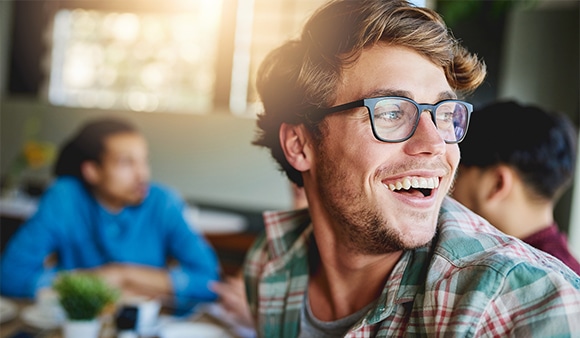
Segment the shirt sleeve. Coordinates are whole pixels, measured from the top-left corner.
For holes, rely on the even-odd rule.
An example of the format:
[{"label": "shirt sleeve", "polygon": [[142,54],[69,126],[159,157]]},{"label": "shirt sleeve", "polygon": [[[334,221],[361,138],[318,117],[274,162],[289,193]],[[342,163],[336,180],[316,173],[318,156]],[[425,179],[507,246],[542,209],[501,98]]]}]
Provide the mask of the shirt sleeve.
[{"label": "shirt sleeve", "polygon": [[39,288],[50,286],[54,277],[54,271],[44,265],[45,259],[55,251],[56,245],[55,238],[58,238],[57,229],[52,226],[55,222],[54,214],[60,200],[57,192],[53,190],[48,190],[39,203],[38,211],[27,221],[23,224],[10,240],[2,256],[0,263],[0,273],[1,279],[0,290],[2,294],[11,297],[33,298]]},{"label": "shirt sleeve", "polygon": [[490,303],[480,321],[480,328],[475,336],[557,337],[580,335],[580,281],[574,273],[566,267],[552,271],[541,270],[527,264],[519,264],[514,267],[507,276],[497,297]]}]

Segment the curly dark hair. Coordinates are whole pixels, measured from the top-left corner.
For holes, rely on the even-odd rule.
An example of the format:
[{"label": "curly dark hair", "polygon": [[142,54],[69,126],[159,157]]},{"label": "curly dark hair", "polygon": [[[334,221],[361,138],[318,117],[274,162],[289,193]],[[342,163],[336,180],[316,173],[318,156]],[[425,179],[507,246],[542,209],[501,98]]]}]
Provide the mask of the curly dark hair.
[{"label": "curly dark hair", "polygon": [[483,81],[486,74],[485,64],[474,54],[469,53],[452,35],[439,15],[433,10],[416,7],[404,0],[339,0],[330,2],[317,10],[304,26],[301,36],[284,44],[270,53],[262,63],[258,72],[257,87],[264,109],[257,122],[258,132],[253,144],[268,148],[290,180],[299,186],[303,186],[301,173],[293,168],[286,160],[279,141],[279,130],[282,123],[307,126],[315,138],[320,137],[320,129],[309,121],[308,112],[314,109],[328,107],[334,102],[336,89],[344,67],[356,61],[364,49],[380,42],[411,48],[443,68],[449,85],[461,96],[474,91]]},{"label": "curly dark hair", "polygon": [[86,124],[69,140],[64,144],[60,151],[54,167],[54,176],[74,176],[86,183],[81,172],[81,164],[86,161],[94,161],[99,163],[105,149],[104,141],[108,137],[115,134],[124,133],[138,133],[137,129],[127,121],[119,118],[111,117],[107,117],[90,121]]}]

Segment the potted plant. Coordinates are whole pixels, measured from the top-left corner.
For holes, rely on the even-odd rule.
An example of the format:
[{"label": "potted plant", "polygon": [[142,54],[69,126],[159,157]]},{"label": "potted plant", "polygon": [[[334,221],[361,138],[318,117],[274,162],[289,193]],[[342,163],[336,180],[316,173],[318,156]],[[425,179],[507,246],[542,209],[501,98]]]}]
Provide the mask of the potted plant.
[{"label": "potted plant", "polygon": [[[98,337],[101,325],[98,317],[107,306],[114,304],[120,294],[119,290],[112,287],[99,277],[95,275],[80,273],[64,273],[59,276],[53,284],[53,288],[57,293],[59,301],[67,316],[67,320],[64,325],[63,331],[65,337]],[[77,332],[81,328],[88,332]]]}]

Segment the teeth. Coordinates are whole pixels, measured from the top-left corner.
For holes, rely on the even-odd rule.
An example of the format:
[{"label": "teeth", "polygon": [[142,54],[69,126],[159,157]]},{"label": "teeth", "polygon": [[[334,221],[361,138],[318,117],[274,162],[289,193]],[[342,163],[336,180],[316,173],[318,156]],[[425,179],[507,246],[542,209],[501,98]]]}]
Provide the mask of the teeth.
[{"label": "teeth", "polygon": [[403,188],[406,190],[410,189],[410,188],[412,185],[410,179],[406,178],[403,181]]},{"label": "teeth", "polygon": [[422,188],[433,189],[439,187],[439,179],[436,177],[431,177],[427,178],[423,177],[405,177],[402,181],[398,181],[394,183],[389,183],[388,188],[393,191],[403,189],[407,190],[411,188]]},{"label": "teeth", "polygon": [[411,181],[411,186],[415,187],[419,185],[419,180],[417,178],[413,178]]}]

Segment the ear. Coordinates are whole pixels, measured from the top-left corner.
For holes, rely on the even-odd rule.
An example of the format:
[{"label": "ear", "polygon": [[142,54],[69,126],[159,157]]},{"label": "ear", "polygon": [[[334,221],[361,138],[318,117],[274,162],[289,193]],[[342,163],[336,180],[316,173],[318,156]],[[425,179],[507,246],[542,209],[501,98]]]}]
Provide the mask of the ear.
[{"label": "ear", "polygon": [[96,185],[96,184],[100,179],[100,172],[97,163],[93,161],[85,161],[81,163],[81,173],[86,182],[87,182],[91,185]]},{"label": "ear", "polygon": [[307,130],[305,129],[304,125],[294,125],[283,123],[280,128],[279,137],[281,146],[287,160],[295,169],[302,172],[310,169],[312,157],[312,153]]},{"label": "ear", "polygon": [[490,177],[492,183],[489,190],[488,189],[487,199],[491,201],[500,202],[504,200],[511,194],[514,187],[515,179],[515,173],[512,169],[507,166],[503,165],[499,165],[489,170],[491,171],[488,173],[493,176]]}]

